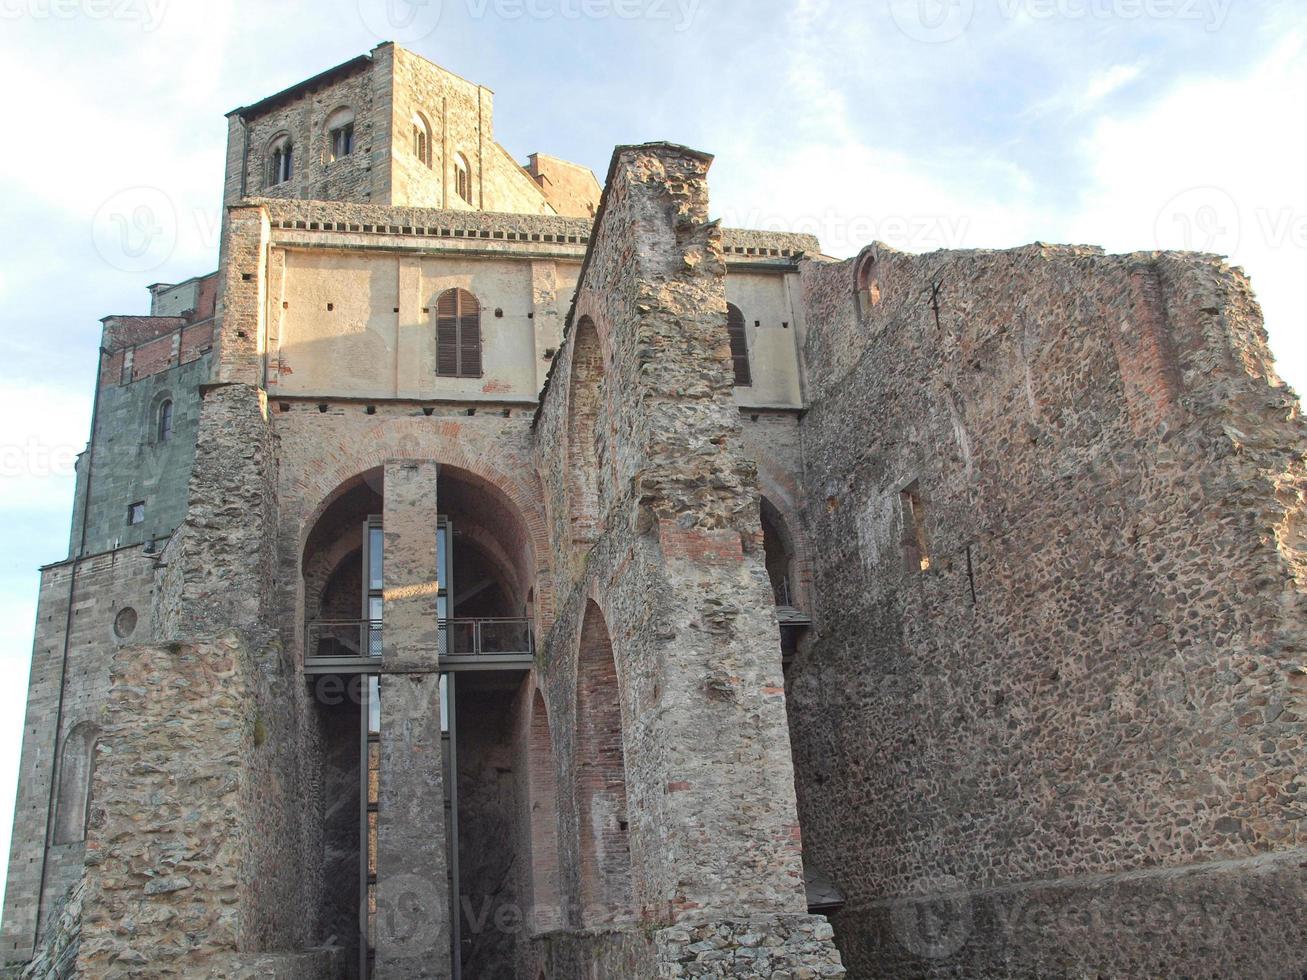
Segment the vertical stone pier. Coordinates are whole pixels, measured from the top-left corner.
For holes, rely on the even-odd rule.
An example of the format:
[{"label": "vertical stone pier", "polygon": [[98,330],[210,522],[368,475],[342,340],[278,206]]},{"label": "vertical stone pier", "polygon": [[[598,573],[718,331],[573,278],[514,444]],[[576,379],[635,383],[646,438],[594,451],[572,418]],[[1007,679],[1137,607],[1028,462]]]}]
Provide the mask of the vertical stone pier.
[{"label": "vertical stone pier", "polygon": [[444,980],[452,975],[450,928],[451,909],[446,842],[442,758],[437,599],[439,573],[436,546],[438,465],[428,461],[391,461],[384,468],[385,601],[381,687],[381,760],[378,814],[376,976],[382,980]]}]

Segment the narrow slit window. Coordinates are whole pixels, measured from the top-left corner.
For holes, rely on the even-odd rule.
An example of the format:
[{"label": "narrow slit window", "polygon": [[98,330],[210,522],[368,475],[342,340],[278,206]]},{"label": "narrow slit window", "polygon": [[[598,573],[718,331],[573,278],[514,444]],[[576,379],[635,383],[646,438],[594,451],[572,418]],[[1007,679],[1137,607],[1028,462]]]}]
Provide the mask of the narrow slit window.
[{"label": "narrow slit window", "polygon": [[917,483],[914,482],[900,493],[901,501],[903,528],[903,547],[905,567],[908,572],[925,572],[930,568],[931,563],[925,526],[925,506]]}]

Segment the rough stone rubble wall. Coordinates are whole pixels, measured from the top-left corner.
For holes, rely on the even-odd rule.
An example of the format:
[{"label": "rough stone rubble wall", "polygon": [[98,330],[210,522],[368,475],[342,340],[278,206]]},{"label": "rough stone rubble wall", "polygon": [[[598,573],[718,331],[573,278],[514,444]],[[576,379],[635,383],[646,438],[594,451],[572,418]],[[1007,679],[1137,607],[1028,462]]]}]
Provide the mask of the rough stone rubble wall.
[{"label": "rough stone rubble wall", "polygon": [[[734,406],[725,320],[724,265],[720,230],[707,219],[706,157],[680,148],[655,145],[618,151],[569,335],[546,393],[537,428],[540,466],[556,551],[574,549],[570,515],[567,443],[572,351],[581,317],[593,318],[599,337],[606,371],[595,430],[598,445],[600,533],[588,553],[560,566],[560,615],[542,656],[558,756],[561,852],[565,900],[574,910],[580,898],[579,814],[570,788],[577,765],[576,672],[581,625],[592,602],[601,609],[610,634],[620,687],[635,912],[646,923],[716,924],[770,914],[803,913],[803,893],[776,619],[761,559],[756,472],[741,450],[740,419]],[[623,967],[595,960],[604,976],[641,976],[666,950],[646,960],[630,950],[617,956]],[[548,955],[557,959],[596,939],[573,933],[547,936]],[[806,962],[843,974],[830,942]],[[633,942],[621,931],[613,942],[624,950]]]},{"label": "rough stone rubble wall", "polygon": [[[857,974],[1088,970],[1118,975],[1153,971],[1272,975],[1301,971],[1303,943],[1304,743],[1304,432],[1295,395],[1276,381],[1257,309],[1244,276],[1205,256],[1105,256],[1093,249],[1032,247],[1006,252],[908,256],[881,250],[860,317],[852,264],[806,263],[802,275],[811,324],[807,352],[813,404],[802,425],[807,518],[814,536],[822,634],[791,671],[791,717],[806,843],[816,863],[832,872],[849,900],[835,926]],[[944,895],[934,931],[918,895]],[[922,571],[913,514],[924,536],[929,567]],[[1177,869],[1204,869],[1179,881]]]}]

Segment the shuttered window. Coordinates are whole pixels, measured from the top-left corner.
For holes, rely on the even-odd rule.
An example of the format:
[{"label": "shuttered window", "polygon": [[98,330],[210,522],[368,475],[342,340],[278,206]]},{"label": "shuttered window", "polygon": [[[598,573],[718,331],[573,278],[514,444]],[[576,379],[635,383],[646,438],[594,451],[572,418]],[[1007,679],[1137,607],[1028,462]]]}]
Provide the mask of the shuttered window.
[{"label": "shuttered window", "polygon": [[741,310],[732,304],[728,304],[728,329],[732,359],[734,368],[734,382],[736,386],[752,386],[745,320]]},{"label": "shuttered window", "polygon": [[440,294],[437,305],[437,375],[449,377],[482,377],[482,368],[480,317],[480,306],[475,296],[463,289],[452,289]]}]

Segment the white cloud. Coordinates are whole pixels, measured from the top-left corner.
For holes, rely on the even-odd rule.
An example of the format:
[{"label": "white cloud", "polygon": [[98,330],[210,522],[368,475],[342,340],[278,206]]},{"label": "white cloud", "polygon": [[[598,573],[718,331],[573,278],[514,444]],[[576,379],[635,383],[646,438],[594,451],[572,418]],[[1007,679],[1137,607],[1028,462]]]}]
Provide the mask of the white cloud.
[{"label": "white cloud", "polygon": [[1307,256],[1307,194],[1300,165],[1307,153],[1307,131],[1293,123],[1307,99],[1307,63],[1303,36],[1293,34],[1278,43],[1256,67],[1241,77],[1201,77],[1181,83],[1142,112],[1102,120],[1085,142],[1080,156],[1092,162],[1092,178],[1081,213],[1067,217],[1065,226],[1080,237],[1116,249],[1190,248],[1226,254],[1251,275],[1263,305],[1282,375],[1297,387],[1307,387],[1307,338],[1303,337],[1300,281]]}]

